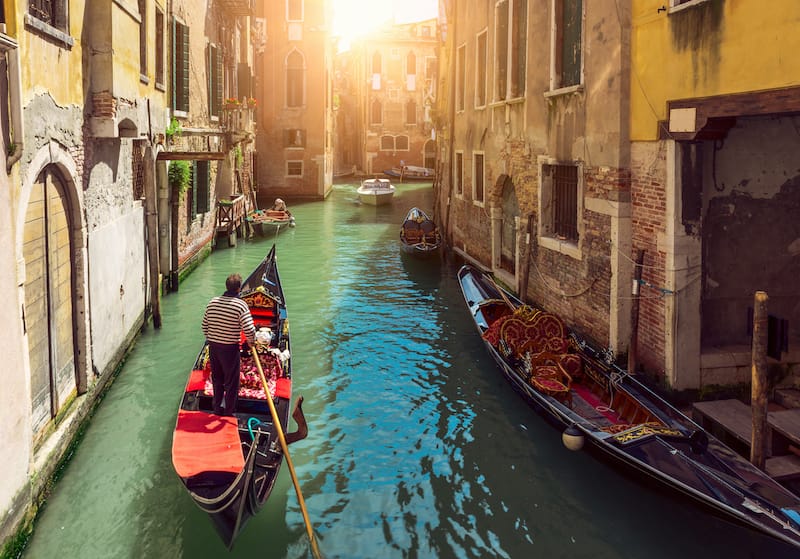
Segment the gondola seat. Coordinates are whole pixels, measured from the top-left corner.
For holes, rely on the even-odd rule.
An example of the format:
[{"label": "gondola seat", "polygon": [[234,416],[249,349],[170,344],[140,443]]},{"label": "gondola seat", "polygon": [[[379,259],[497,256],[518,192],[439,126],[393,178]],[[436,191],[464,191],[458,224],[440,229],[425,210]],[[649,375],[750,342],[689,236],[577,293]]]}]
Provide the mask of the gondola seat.
[{"label": "gondola seat", "polygon": [[571,394],[570,387],[572,380],[568,373],[557,363],[551,363],[535,365],[528,382],[533,388],[542,393],[553,397],[571,406]]}]

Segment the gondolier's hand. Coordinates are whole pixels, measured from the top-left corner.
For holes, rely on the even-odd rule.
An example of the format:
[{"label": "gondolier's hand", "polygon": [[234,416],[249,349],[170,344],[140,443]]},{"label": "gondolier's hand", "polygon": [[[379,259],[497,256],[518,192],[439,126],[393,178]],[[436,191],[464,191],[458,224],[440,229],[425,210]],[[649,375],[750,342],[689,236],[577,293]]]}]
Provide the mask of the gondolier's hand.
[{"label": "gondolier's hand", "polygon": [[250,355],[251,351],[249,343],[247,341],[243,341],[241,347],[241,355]]}]

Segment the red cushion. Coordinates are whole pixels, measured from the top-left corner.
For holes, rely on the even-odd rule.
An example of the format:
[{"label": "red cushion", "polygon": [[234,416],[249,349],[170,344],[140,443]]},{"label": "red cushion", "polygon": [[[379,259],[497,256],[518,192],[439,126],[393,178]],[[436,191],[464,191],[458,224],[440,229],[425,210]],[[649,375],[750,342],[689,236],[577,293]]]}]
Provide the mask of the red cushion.
[{"label": "red cushion", "polygon": [[244,458],[238,431],[238,423],[236,417],[225,417],[198,411],[179,410],[178,418],[173,436],[172,454],[173,464],[178,475],[183,478],[188,478],[204,472],[224,472],[239,473],[244,467]]},{"label": "red cushion", "polygon": [[201,370],[193,369],[191,373],[184,392],[189,392],[199,390],[203,390],[210,373],[210,370]]}]

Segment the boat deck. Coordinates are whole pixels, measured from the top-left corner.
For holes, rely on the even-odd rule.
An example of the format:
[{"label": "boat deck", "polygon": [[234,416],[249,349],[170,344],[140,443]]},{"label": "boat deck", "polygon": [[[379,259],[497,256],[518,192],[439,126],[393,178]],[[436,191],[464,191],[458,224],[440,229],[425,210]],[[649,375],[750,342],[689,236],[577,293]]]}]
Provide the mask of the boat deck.
[{"label": "boat deck", "polygon": [[[768,457],[765,466],[766,473],[775,479],[781,481],[800,478],[800,408],[784,408],[773,404],[768,411],[767,420],[767,435],[766,452]],[[749,458],[752,429],[752,412],[750,406],[737,399],[727,399],[714,401],[698,402],[693,405],[693,419],[742,455]]]}]

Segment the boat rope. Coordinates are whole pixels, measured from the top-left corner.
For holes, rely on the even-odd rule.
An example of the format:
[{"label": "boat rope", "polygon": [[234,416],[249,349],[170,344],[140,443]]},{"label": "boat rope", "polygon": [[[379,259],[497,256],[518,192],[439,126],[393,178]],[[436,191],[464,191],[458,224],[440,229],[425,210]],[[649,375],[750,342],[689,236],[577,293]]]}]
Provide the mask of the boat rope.
[{"label": "boat rope", "polygon": [[254,417],[250,417],[247,424],[248,426],[248,431],[251,437],[251,441],[255,439],[255,436],[253,432],[253,428],[254,422],[256,426],[263,424],[262,423],[259,419],[258,419]]}]

